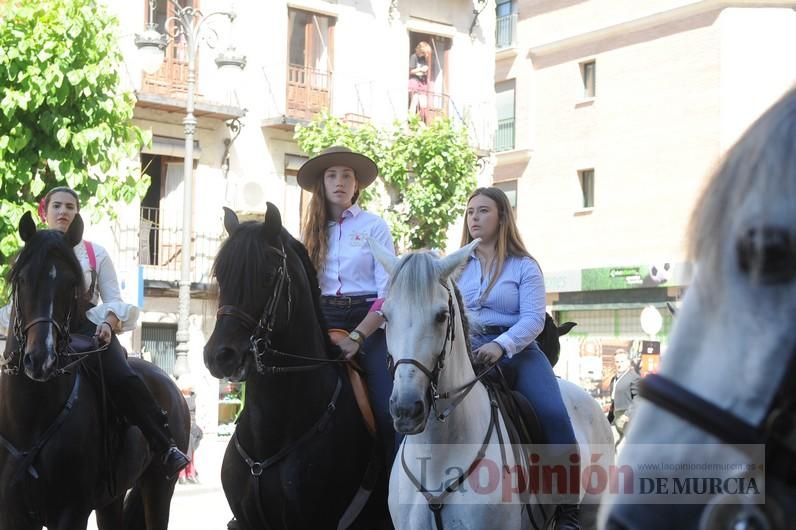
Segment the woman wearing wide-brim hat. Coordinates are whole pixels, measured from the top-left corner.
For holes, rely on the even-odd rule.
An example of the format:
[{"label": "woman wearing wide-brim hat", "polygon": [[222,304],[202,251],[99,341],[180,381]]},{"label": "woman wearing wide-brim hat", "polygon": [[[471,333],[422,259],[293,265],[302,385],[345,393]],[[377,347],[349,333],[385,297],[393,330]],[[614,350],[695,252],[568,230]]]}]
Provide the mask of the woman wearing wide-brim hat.
[{"label": "woman wearing wide-brim hat", "polygon": [[356,203],[360,190],[371,184],[378,176],[378,168],[370,158],[342,146],[333,146],[310,159],[299,169],[297,180],[300,187],[313,193],[303,224],[302,237],[311,259],[318,272],[322,309],[329,327],[345,330],[348,334],[339,340],[338,345],[348,359],[357,356],[365,372],[379,436],[383,443],[386,462],[390,466],[398,446],[389,411],[389,398],[392,391],[392,381],[386,365],[387,348],[384,331],[381,327],[384,321],[380,310],[388,281],[388,275],[371,253],[366,237],[372,237],[394,252],[393,240],[389,228],[383,219],[360,208]]}]

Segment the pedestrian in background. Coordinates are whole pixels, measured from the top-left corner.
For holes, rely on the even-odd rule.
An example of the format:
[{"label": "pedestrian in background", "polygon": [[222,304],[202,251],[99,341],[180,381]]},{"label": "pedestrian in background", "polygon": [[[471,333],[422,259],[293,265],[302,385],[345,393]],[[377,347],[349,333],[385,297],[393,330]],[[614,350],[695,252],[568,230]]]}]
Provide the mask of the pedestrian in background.
[{"label": "pedestrian in background", "polygon": [[611,392],[612,400],[610,409],[608,413],[608,419],[616,429],[618,437],[615,443],[617,447],[626,433],[632,414],[634,400],[638,393],[638,385],[641,377],[632,365],[627,351],[623,349],[617,349],[614,358],[616,373],[611,381]]}]

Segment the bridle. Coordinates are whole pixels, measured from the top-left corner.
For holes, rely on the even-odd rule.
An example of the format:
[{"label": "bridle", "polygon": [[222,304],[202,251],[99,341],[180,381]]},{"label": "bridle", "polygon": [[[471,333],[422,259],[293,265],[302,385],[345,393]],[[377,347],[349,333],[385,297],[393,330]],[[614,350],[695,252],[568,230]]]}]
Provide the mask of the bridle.
[{"label": "bridle", "polygon": [[[470,381],[452,390],[445,392],[439,392],[439,381],[440,373],[444,369],[447,353],[452,351],[456,328],[455,323],[456,315],[453,297],[451,290],[444,282],[440,282],[448,295],[448,310],[447,327],[444,340],[440,352],[436,357],[436,362],[431,370],[418,361],[410,358],[404,358],[394,361],[393,357],[388,351],[387,358],[387,367],[393,379],[398,366],[405,364],[413,366],[422,372],[429,380],[428,395],[438,421],[443,422],[464,399],[474,387],[477,382],[493,369],[495,365],[489,366]],[[441,414],[438,409],[437,400],[453,400]]]},{"label": "bridle", "polygon": [[13,330],[17,348],[7,357],[0,353],[0,371],[5,374],[16,375],[20,372],[23,354],[25,350],[28,331],[35,326],[45,324],[53,327],[56,332],[55,355],[58,360],[76,358],[55,370],[55,376],[68,374],[70,368],[80,363],[89,355],[107,349],[107,345],[93,350],[76,352],[70,351],[70,329],[73,309],[79,300],[80,293],[79,286],[74,287],[68,311],[62,323],[50,317],[37,317],[26,324],[21,316],[22,310],[18,285],[14,284],[12,288],[12,297],[15,316]]},{"label": "bridle", "polygon": [[660,374],[649,374],[642,379],[639,390],[639,395],[658,407],[663,409],[677,417],[743,452],[749,452],[744,446],[765,445],[767,464],[773,463],[777,465],[766,465],[768,473],[792,485],[796,480],[796,390],[793,379],[796,363],[792,362],[783,379],[784,385],[778,390],[776,399],[760,424],[754,425],[723,408],[699,396],[677,383]]},{"label": "bridle", "polygon": [[[253,354],[257,372],[261,374],[267,373],[273,375],[314,370],[331,363],[342,364],[349,362],[344,359],[327,359],[281,351],[271,346],[271,336],[275,326],[278,308],[284,293],[287,289],[287,320],[291,319],[293,306],[291,288],[292,282],[287,263],[287,256],[283,244],[278,248],[273,248],[281,260],[270,290],[272,294],[265,306],[260,318],[256,319],[244,311],[232,305],[221,305],[217,312],[217,318],[225,317],[231,317],[240,321],[246,329],[251,330],[249,341],[249,351]],[[267,364],[265,359],[268,354],[275,356],[281,356],[310,362],[310,364],[287,366]]]}]

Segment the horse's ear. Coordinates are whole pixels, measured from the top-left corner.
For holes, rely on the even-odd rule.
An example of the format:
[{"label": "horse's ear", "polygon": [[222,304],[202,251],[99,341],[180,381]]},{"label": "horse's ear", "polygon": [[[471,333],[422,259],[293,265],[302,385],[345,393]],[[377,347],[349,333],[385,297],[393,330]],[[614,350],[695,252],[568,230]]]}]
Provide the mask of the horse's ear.
[{"label": "horse's ear", "polygon": [[69,227],[69,228],[65,234],[65,237],[70,246],[74,247],[82,240],[84,229],[84,223],[80,214],[78,212]]},{"label": "horse's ear", "polygon": [[481,241],[478,237],[468,244],[447,256],[439,261],[442,278],[447,278],[460,266],[464,263]]},{"label": "horse's ear", "polygon": [[282,227],[281,215],[278,209],[274,204],[267,202],[267,209],[264,222],[263,224],[265,232],[265,236],[267,240],[273,240],[281,233]]},{"label": "horse's ear", "polygon": [[226,230],[229,235],[233,235],[238,228],[240,224],[237,214],[231,209],[227,207],[223,207],[224,213],[224,226]]},{"label": "horse's ear", "polygon": [[378,241],[367,235],[366,239],[373,255],[382,266],[389,276],[392,276],[393,272],[399,261],[399,259]]},{"label": "horse's ear", "polygon": [[568,322],[564,323],[558,327],[558,333],[559,337],[565,335],[571,331],[577,324],[578,323],[571,322]]},{"label": "horse's ear", "polygon": [[33,220],[30,212],[25,212],[20,220],[18,228],[20,236],[24,242],[28,242],[36,233],[36,226]]}]

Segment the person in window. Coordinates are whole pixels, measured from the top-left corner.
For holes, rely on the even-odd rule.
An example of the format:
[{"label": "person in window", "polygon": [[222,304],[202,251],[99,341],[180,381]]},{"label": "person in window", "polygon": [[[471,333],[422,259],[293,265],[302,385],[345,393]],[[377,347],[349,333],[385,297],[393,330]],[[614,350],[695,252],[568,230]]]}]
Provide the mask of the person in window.
[{"label": "person in window", "polygon": [[387,350],[385,333],[382,327],[384,320],[380,310],[388,281],[388,275],[372,254],[366,238],[372,237],[394,253],[393,239],[389,227],[381,217],[365,211],[356,204],[360,191],[376,179],[378,172],[376,164],[368,157],[341,146],[332,146],[308,161],[298,170],[297,181],[300,186],[313,194],[303,224],[302,236],[311,260],[317,271],[321,294],[322,311],[329,327],[345,330],[350,333],[337,343],[347,359],[357,356],[366,374],[370,398],[374,411],[378,435],[382,443],[387,469],[391,467],[398,444],[389,411],[389,398],[392,392],[393,381],[387,368]]},{"label": "person in window", "polygon": [[[167,423],[167,418],[140,377],[131,369],[127,361],[125,350],[114,334],[134,329],[139,313],[138,307],[126,303],[122,300],[115,270],[110,257],[105,249],[99,245],[82,240],[73,250],[84,272],[84,295],[90,306],[85,319],[71,321],[70,332],[95,336],[102,345],[108,344],[107,350],[101,353],[106,386],[116,407],[130,422],[139,427],[162,466],[166,479],[171,480],[189,463],[188,458],[176,447]],[[79,198],[75,191],[67,187],[57,187],[50,190],[41,201],[38,212],[49,229],[66,232],[80,210]],[[0,332],[6,334],[10,323],[11,303],[0,310]]]},{"label": "person in window", "polygon": [[409,94],[410,98],[409,111],[410,114],[419,113],[425,123],[426,118],[428,103],[428,79],[431,72],[431,62],[432,50],[429,44],[425,41],[420,41],[415,48],[415,52],[410,56],[409,67]]},{"label": "person in window", "polygon": [[[516,374],[515,388],[531,403],[538,417],[553,459],[565,459],[573,451],[577,451],[577,444],[571,422],[550,362],[534,340],[544,328],[546,309],[544,280],[539,264],[526,249],[520,236],[509,200],[503,191],[494,187],[476,189],[468,198],[462,238],[462,247],[478,237],[482,240],[466,263],[457,282],[470,318],[472,351],[474,362],[487,365],[499,363]],[[556,498],[556,530],[580,529],[578,500]]]}]

